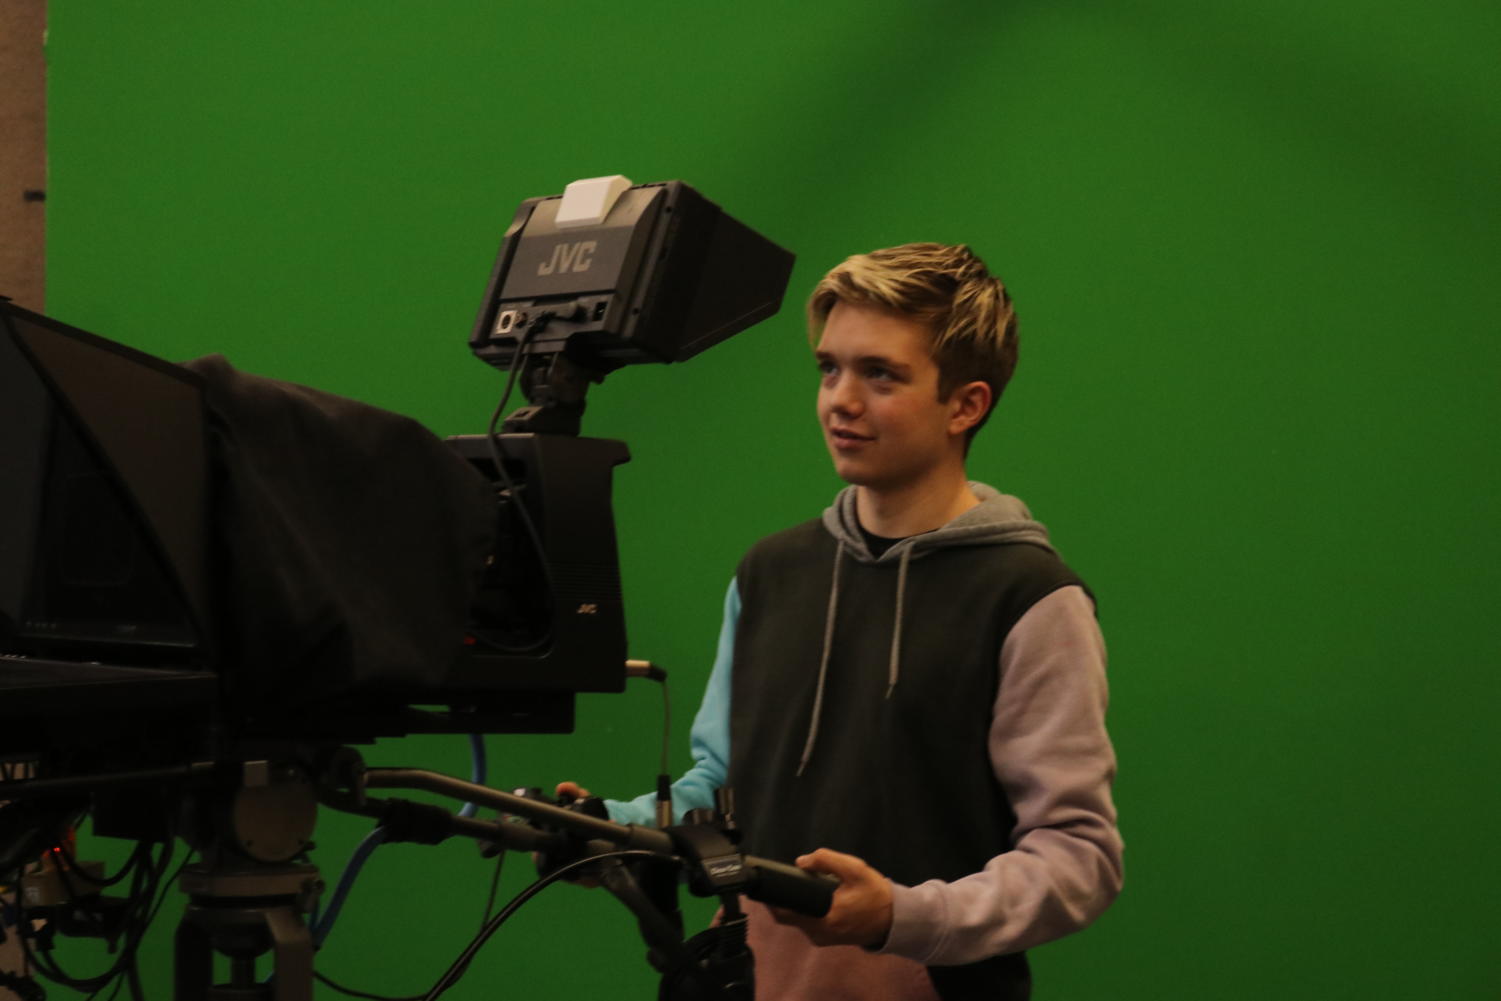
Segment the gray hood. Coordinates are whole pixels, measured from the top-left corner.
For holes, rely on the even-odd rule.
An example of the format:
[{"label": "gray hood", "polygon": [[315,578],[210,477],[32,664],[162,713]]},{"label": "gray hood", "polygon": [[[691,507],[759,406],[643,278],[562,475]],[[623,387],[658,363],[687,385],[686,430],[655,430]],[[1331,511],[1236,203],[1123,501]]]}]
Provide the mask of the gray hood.
[{"label": "gray hood", "polygon": [[896,543],[878,559],[871,556],[856,515],[856,488],[852,486],[844,488],[822,515],[823,524],[850,556],[862,563],[896,562],[905,558],[917,559],[934,550],[956,546],[1025,542],[1039,545],[1053,552],[1045,525],[1032,519],[1027,506],[1017,497],[1001,493],[988,485],[971,480],[969,485],[981,503],[938,529],[906,538]]},{"label": "gray hood", "polygon": [[898,567],[894,618],[888,666],[888,699],[900,679],[902,627],[908,564],[938,549],[965,546],[990,545],[1025,542],[1053,550],[1044,525],[1032,519],[1025,503],[1013,496],[1004,494],[985,484],[971,481],[969,485],[981,503],[936,530],[900,539],[878,558],[871,555],[856,514],[856,487],[845,487],[822,515],[823,525],[837,541],[816,692],[809,730],[798,771],[801,775],[812,755],[816,742],[839,602],[841,564],[846,555],[865,564],[896,563]]}]

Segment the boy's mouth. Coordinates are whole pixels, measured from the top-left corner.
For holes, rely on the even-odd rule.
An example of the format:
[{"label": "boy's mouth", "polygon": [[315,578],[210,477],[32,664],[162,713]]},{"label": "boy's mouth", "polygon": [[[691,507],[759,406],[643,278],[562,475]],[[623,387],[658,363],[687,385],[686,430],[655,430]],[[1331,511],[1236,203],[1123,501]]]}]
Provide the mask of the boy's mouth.
[{"label": "boy's mouth", "polygon": [[837,447],[855,447],[874,440],[869,436],[861,435],[844,428],[830,428],[829,435]]}]

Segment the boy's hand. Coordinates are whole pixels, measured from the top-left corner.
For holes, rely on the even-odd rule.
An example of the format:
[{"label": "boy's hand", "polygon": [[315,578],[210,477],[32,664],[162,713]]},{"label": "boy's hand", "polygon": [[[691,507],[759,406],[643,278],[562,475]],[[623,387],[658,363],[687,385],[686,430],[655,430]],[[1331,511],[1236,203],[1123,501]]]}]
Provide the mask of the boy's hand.
[{"label": "boy's hand", "polygon": [[557,784],[554,794],[560,799],[566,796],[575,800],[588,797],[592,794],[586,789],[571,781],[564,781]]},{"label": "boy's hand", "polygon": [[777,922],[799,928],[815,945],[839,945],[880,946],[889,934],[892,918],[892,895],[890,882],[879,872],[858,857],[823,848],[795,860],[798,867],[806,871],[832,874],[840,879],[840,885],[835,891],[829,912],[823,918],[814,918],[781,908],[771,908]]},{"label": "boy's hand", "polygon": [[[564,781],[557,784],[555,788],[555,795],[561,802],[565,799],[574,800],[582,799],[593,795],[586,789],[571,781]],[[580,886],[592,889],[600,885],[597,880],[589,877],[581,877],[566,880]],[[542,866],[542,855],[533,852],[532,858],[540,873]]]}]

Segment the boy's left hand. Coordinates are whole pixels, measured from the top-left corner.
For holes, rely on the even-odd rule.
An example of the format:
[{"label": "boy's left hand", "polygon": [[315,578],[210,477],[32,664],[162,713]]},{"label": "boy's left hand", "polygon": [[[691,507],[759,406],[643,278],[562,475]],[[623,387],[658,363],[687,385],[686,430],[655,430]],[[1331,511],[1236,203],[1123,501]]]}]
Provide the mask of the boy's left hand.
[{"label": "boy's left hand", "polygon": [[814,918],[781,908],[771,908],[774,918],[780,923],[799,928],[815,945],[837,945],[878,946],[886,940],[892,921],[892,895],[890,881],[859,857],[823,848],[795,859],[796,865],[805,871],[832,874],[840,880],[840,886],[835,891],[829,912],[823,918]]}]

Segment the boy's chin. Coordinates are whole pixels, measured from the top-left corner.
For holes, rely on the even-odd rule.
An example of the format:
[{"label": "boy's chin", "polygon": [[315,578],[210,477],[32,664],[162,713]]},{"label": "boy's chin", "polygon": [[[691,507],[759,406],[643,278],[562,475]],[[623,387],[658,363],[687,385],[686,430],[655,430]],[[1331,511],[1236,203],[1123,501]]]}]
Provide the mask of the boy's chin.
[{"label": "boy's chin", "polygon": [[882,482],[881,478],[872,474],[872,470],[861,468],[858,464],[842,463],[835,461],[834,466],[834,471],[837,477],[849,485],[869,489],[879,489]]},{"label": "boy's chin", "polygon": [[853,486],[863,486],[868,485],[870,478],[866,469],[862,469],[859,463],[849,461],[841,456],[834,455],[832,464],[834,473],[846,483]]}]

